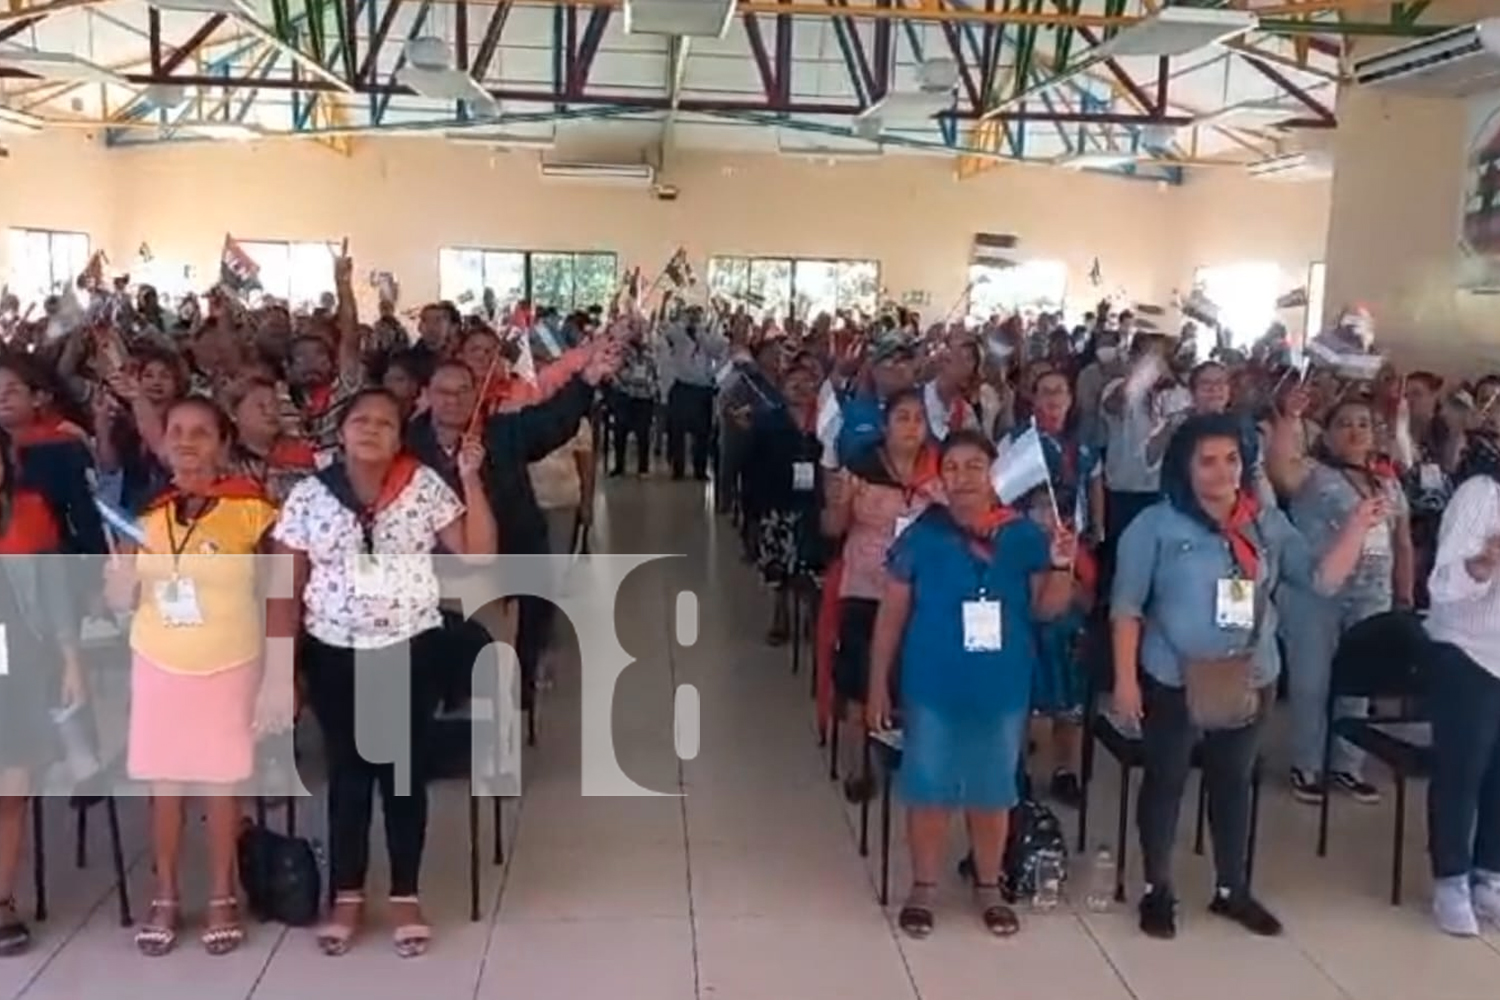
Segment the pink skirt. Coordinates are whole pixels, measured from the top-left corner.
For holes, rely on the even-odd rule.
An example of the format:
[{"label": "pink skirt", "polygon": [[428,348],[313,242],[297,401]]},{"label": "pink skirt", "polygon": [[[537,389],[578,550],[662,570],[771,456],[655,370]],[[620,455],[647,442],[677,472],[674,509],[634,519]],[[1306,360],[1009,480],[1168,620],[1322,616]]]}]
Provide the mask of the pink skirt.
[{"label": "pink skirt", "polygon": [[141,781],[224,784],[245,782],[252,776],[254,765],[253,719],[261,674],[258,660],[206,675],[181,674],[165,670],[137,652],[133,655],[127,760],[130,778]]}]

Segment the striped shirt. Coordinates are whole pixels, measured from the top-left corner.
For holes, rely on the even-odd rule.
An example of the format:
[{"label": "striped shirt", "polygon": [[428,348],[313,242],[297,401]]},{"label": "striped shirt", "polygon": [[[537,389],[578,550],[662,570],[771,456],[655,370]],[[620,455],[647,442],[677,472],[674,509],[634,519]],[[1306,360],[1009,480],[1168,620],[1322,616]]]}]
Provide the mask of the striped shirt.
[{"label": "striped shirt", "polygon": [[1487,476],[1473,476],[1454,493],[1441,521],[1435,565],[1429,583],[1431,606],[1426,622],[1427,631],[1435,641],[1453,644],[1485,670],[1500,678],[1500,571],[1483,583],[1471,577],[1465,562],[1482,552],[1488,539],[1500,533],[1500,485]]}]

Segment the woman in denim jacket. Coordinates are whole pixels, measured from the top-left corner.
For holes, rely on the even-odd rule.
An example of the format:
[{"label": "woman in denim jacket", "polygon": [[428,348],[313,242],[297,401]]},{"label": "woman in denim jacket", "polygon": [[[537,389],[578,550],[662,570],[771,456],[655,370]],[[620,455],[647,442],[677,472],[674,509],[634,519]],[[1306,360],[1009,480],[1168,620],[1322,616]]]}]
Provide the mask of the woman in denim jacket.
[{"label": "woman in denim jacket", "polygon": [[[1241,459],[1242,425],[1233,415],[1200,415],[1185,421],[1168,447],[1161,474],[1165,498],[1139,516],[1122,535],[1112,597],[1115,708],[1122,720],[1141,720],[1145,763],[1137,813],[1147,889],[1140,905],[1140,928],[1152,937],[1173,938],[1176,928],[1171,862],[1180,806],[1194,746],[1201,740],[1217,880],[1210,910],[1264,936],[1280,933],[1280,922],[1250,895],[1246,883],[1250,788],[1264,720],[1280,665],[1276,647],[1276,590],[1290,581],[1326,593],[1336,590],[1357,564],[1362,537],[1384,512],[1375,501],[1365,502],[1315,568],[1307,543],[1278,510],[1261,508],[1256,499],[1252,471]],[[1188,661],[1250,655],[1250,684],[1260,707],[1245,725],[1201,732],[1189,714],[1185,674]]]}]

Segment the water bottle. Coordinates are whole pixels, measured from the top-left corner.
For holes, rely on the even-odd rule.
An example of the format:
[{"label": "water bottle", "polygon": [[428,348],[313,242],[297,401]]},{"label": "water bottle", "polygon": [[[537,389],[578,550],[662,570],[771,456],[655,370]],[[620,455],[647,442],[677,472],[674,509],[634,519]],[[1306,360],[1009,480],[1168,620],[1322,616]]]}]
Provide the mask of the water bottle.
[{"label": "water bottle", "polygon": [[1034,892],[1031,902],[1033,910],[1044,913],[1054,910],[1061,904],[1064,875],[1062,859],[1054,852],[1047,851],[1038,853],[1035,859],[1034,878]]},{"label": "water bottle", "polygon": [[1087,910],[1097,913],[1107,912],[1113,904],[1116,878],[1116,865],[1110,848],[1106,845],[1100,845],[1095,853],[1090,880],[1089,892],[1085,900]]}]

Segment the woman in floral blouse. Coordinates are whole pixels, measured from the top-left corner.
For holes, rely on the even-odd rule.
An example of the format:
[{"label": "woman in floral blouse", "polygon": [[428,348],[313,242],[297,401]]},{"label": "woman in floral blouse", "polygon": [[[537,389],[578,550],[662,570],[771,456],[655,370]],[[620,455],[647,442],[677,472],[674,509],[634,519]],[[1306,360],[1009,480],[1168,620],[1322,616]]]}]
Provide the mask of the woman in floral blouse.
[{"label": "woman in floral blouse", "polygon": [[[277,551],[293,557],[292,602],[271,602],[271,635],[290,635],[301,622],[299,656],[311,705],[324,734],[329,766],[328,795],[333,911],[317,938],[326,955],[345,954],[358,931],[363,913],[373,793],[380,787],[391,873],[390,898],[395,950],[404,958],[424,953],[431,935],[416,895],[427,824],[424,766],[431,720],[440,692],[438,671],[422,668],[442,653],[439,586],[432,554],[438,546],[457,554],[491,554],[497,551],[496,524],[479,474],[485,453],[478,438],[465,438],[457,457],[462,500],[434,470],[402,452],[401,405],[386,389],[366,389],[352,399],[339,430],[343,459],[293,487],[273,533]],[[356,687],[360,712],[390,713],[382,728],[407,733],[405,758],[394,764],[365,761],[356,742]]]}]

